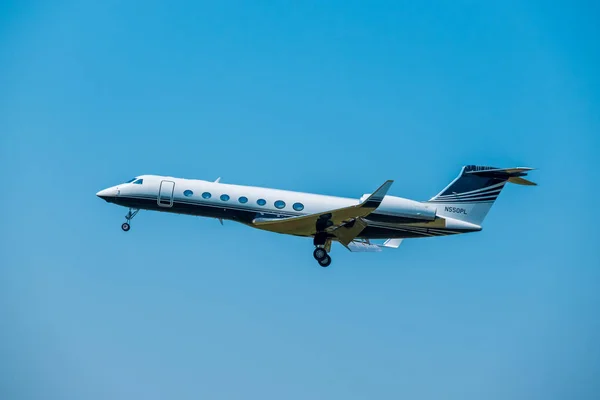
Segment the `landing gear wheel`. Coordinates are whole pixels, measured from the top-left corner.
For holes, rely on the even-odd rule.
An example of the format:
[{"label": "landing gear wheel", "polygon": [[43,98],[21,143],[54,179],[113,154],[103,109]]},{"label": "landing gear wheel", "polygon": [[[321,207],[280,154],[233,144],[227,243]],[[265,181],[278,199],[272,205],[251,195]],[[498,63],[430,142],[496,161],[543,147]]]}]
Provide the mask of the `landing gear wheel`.
[{"label": "landing gear wheel", "polygon": [[330,256],[326,256],[324,259],[320,260],[319,261],[320,266],[323,267],[328,267],[331,263],[332,260]]},{"label": "landing gear wheel", "polygon": [[139,211],[139,209],[134,209],[130,208],[128,214],[125,216],[126,222],[121,225],[122,230],[126,232],[130,230],[131,227],[130,226],[129,222],[136,216]]},{"label": "landing gear wheel", "polygon": [[323,248],[316,248],[313,253],[314,258],[318,261],[320,261],[326,258],[327,257],[327,253],[325,249]]}]

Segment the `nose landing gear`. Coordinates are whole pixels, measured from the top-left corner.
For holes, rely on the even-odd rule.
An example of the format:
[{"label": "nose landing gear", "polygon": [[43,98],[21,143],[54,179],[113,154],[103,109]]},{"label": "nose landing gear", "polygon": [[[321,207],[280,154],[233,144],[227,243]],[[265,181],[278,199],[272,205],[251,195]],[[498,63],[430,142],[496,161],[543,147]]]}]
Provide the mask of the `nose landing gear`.
[{"label": "nose landing gear", "polygon": [[130,230],[131,226],[130,225],[131,220],[136,216],[139,211],[139,209],[131,209],[130,207],[128,214],[124,217],[126,218],[126,222],[121,225],[122,230],[126,232]]}]

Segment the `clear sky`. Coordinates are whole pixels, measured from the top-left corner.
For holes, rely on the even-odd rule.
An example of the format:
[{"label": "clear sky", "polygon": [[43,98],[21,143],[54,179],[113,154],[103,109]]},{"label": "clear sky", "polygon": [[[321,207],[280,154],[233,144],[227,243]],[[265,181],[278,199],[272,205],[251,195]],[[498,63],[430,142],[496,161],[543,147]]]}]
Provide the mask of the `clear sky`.
[{"label": "clear sky", "polygon": [[[5,399],[479,399],[600,399],[600,255],[595,200],[599,199],[600,99],[600,9],[597,2],[420,2],[314,1],[282,2],[48,1],[0,1],[0,165],[3,193],[0,200],[0,398]],[[487,218],[482,232],[454,237],[406,240],[399,249],[377,254],[354,254],[335,244],[331,268],[321,269],[313,259],[311,240],[257,231],[235,223],[141,211],[128,234],[119,230],[127,210],[96,199],[95,192],[141,174],[160,174],[303,191],[358,197],[395,178],[390,194],[424,201],[444,187],[465,164],[538,167],[531,177],[540,187],[507,186]]]}]

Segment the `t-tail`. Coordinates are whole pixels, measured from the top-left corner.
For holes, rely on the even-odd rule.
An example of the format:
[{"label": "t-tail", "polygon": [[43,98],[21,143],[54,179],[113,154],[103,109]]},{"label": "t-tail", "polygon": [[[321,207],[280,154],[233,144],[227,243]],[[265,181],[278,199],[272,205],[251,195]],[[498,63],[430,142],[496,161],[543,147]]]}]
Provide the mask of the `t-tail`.
[{"label": "t-tail", "polygon": [[507,182],[523,185],[537,185],[535,183],[523,178],[533,168],[522,167],[501,169],[493,167],[468,165],[463,167],[459,176],[437,195],[431,199],[427,203],[437,208],[437,215],[460,220],[479,225],[481,224]]}]

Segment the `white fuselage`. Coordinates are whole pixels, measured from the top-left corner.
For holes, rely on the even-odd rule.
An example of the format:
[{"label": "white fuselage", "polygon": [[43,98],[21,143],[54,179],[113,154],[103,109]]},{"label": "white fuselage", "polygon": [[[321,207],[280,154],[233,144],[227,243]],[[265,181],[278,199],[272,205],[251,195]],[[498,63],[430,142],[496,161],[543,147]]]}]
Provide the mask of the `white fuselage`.
[{"label": "white fuselage", "polygon": [[[109,202],[131,208],[161,211],[233,220],[252,226],[255,219],[274,218],[286,218],[328,211],[359,204],[360,199],[347,198],[258,187],[227,184],[217,182],[150,175],[143,175],[128,183],[120,184],[101,191],[97,195]],[[380,206],[366,219],[368,225],[361,234],[360,238],[401,238],[434,236],[470,232],[480,230],[479,226],[445,217],[441,218],[437,215],[435,206],[412,200],[386,195]]]}]

